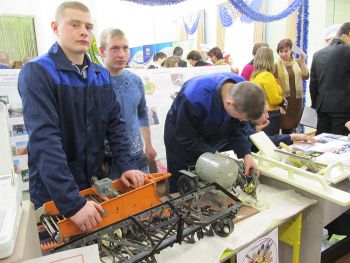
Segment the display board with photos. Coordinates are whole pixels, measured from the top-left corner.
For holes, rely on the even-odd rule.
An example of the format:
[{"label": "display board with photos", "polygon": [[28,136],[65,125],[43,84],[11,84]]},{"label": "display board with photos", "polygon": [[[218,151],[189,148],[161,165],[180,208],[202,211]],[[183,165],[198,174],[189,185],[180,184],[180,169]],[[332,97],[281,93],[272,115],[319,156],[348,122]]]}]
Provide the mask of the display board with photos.
[{"label": "display board with photos", "polygon": [[[159,172],[165,171],[166,167],[166,159],[165,148],[163,139],[164,135],[164,124],[167,113],[174,99],[185,81],[196,76],[222,72],[230,72],[230,66],[206,66],[202,67],[175,68],[147,69],[127,69],[138,75],[143,80],[145,91],[149,117],[151,128],[151,136],[153,145],[157,153],[156,163]],[[28,154],[27,150],[28,136],[24,123],[22,111],[22,103],[18,92],[17,83],[20,70],[14,69],[4,70],[0,70],[0,99],[6,103],[8,109],[9,115],[8,121],[14,168],[15,172],[20,174],[24,183],[22,189],[28,190],[29,171],[28,168]]]},{"label": "display board with photos", "polygon": [[21,99],[19,95],[17,85],[18,77],[20,70],[18,69],[2,69],[0,72],[0,100],[5,102],[6,106],[8,110],[8,120],[10,139],[14,169],[16,173],[20,174],[23,181],[23,190],[28,190],[29,173],[28,164],[28,154],[27,150],[28,136],[24,123],[22,111],[22,104]]},{"label": "display board with photos", "polygon": [[158,170],[158,172],[163,172],[166,168],[166,156],[163,136],[164,138],[164,126],[167,113],[174,99],[184,83],[191,78],[198,76],[221,72],[230,72],[230,66],[204,66],[202,67],[172,68],[150,69],[128,69],[143,79],[145,91],[151,130],[151,138],[153,146],[157,152],[156,162]]},{"label": "display board with photos", "polygon": [[130,48],[130,55],[128,63],[131,67],[136,68],[147,68],[152,63],[154,54],[160,52],[165,53],[168,57],[173,55],[173,51],[175,47],[181,47],[183,50],[183,54],[182,59],[185,60],[187,55],[190,51],[194,49],[194,40],[190,38],[190,40],[171,42],[159,43],[146,45],[135,47]]}]

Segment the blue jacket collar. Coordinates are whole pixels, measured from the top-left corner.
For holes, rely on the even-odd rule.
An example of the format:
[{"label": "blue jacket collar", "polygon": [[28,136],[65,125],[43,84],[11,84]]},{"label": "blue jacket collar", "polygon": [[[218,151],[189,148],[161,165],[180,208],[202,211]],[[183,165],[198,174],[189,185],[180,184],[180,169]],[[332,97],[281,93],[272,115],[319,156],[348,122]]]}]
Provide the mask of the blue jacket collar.
[{"label": "blue jacket collar", "polygon": [[[56,41],[56,43],[52,45],[49,51],[49,54],[52,58],[55,64],[57,70],[77,71],[75,70],[77,69],[73,66],[71,61],[67,58],[62,49]],[[87,54],[84,54],[86,62],[87,61],[88,68],[92,67],[95,72],[100,72],[100,70],[90,59]]]},{"label": "blue jacket collar", "polygon": [[222,86],[224,81],[222,82],[220,81],[215,88],[215,93],[214,98],[213,96],[214,101],[213,105],[220,111],[226,112],[225,111],[222,98],[221,91]]}]

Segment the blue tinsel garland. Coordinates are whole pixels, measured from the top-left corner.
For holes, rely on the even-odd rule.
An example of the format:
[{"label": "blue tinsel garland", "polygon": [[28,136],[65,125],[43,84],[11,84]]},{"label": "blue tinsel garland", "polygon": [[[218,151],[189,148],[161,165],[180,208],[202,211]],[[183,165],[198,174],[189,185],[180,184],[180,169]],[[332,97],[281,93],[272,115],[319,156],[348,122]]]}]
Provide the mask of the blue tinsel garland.
[{"label": "blue tinsel garland", "polygon": [[154,6],[167,5],[171,5],[180,3],[186,1],[184,0],[124,0],[122,1],[127,1],[132,2],[138,4]]},{"label": "blue tinsel garland", "polygon": [[185,30],[187,34],[191,35],[195,33],[197,29],[201,14],[201,12],[198,12],[196,19],[191,27],[189,27],[185,21],[185,19],[183,19],[184,25]]},{"label": "blue tinsel garland", "polygon": [[303,6],[301,5],[298,10],[297,24],[296,33],[296,45],[301,48],[302,48],[301,43],[302,39],[301,35],[302,31],[301,28],[302,20],[303,10]]},{"label": "blue tinsel garland", "polygon": [[309,27],[309,0],[304,0],[304,15],[303,32],[303,49],[306,54],[307,54],[308,46],[308,39],[309,33],[308,35]]},{"label": "blue tinsel garland", "polygon": [[[303,5],[301,5],[298,11],[297,28],[297,34],[296,45],[300,47],[307,55],[308,45],[308,40],[309,20],[309,0],[303,0]],[[306,103],[306,93],[307,85],[306,87],[306,82],[304,79],[303,84],[303,91],[304,95],[303,100],[303,108],[305,107]],[[301,126],[301,132],[304,133],[304,128],[305,127]],[[304,63],[307,63],[306,59]]]},{"label": "blue tinsel garland", "polygon": [[[304,1],[303,5],[299,8],[298,12],[297,29],[297,34],[296,45],[299,46],[307,55],[308,45],[308,38],[309,18],[309,0],[302,0]],[[305,97],[306,92],[306,81],[303,81],[303,85],[304,95]],[[305,98],[304,99],[304,107],[305,105]],[[304,62],[307,63],[307,61]]]},{"label": "blue tinsel garland", "polygon": [[218,12],[221,23],[224,27],[228,27],[232,25],[233,23],[233,19],[230,14],[229,14],[225,5],[226,4],[220,4],[218,7]]},{"label": "blue tinsel garland", "polygon": [[[260,8],[263,0],[253,0],[250,5],[250,9],[251,8],[256,11],[259,11]],[[245,23],[250,23],[254,21],[255,20],[247,16],[242,14],[240,20]]]},{"label": "blue tinsel garland", "polygon": [[252,8],[247,5],[244,1],[240,0],[229,0],[234,7],[242,14],[255,21],[266,22],[270,22],[282,19],[288,16],[295,11],[301,6],[304,1],[305,0],[295,0],[284,10],[278,14],[276,15],[266,15],[262,13],[256,11]]}]

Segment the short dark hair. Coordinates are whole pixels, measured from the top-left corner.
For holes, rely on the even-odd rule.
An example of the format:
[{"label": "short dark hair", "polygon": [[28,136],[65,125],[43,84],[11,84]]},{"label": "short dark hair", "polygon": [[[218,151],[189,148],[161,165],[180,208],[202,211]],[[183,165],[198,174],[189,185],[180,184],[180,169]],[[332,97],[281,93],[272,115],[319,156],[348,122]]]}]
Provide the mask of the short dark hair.
[{"label": "short dark hair", "polygon": [[156,62],[158,59],[167,58],[167,55],[165,53],[161,52],[156,52],[158,53],[155,53],[153,57],[153,61]]},{"label": "short dark hair", "polygon": [[193,50],[189,52],[187,56],[187,60],[191,60],[190,59],[195,61],[199,61],[203,58],[202,57],[199,51],[195,50]]},{"label": "short dark hair", "polygon": [[337,33],[337,37],[339,38],[344,34],[349,34],[350,30],[350,22],[347,22],[343,24],[340,28]]},{"label": "short dark hair", "polygon": [[255,44],[254,45],[252,50],[252,54],[254,57],[257,51],[260,47],[268,47],[270,46],[266,43],[257,43]]},{"label": "short dark hair", "polygon": [[183,49],[181,47],[177,46],[178,47],[175,47],[173,51],[173,55],[176,56],[181,57],[183,53]]},{"label": "short dark hair", "polygon": [[240,113],[245,113],[250,120],[255,120],[261,117],[264,111],[265,103],[265,94],[263,90],[256,84],[248,81],[244,81],[233,85],[229,92],[229,94],[232,98],[234,102],[234,106],[236,111]]},{"label": "short dark hair", "polygon": [[277,50],[277,53],[285,48],[289,48],[292,49],[293,44],[291,40],[289,39],[283,39],[278,43],[277,47],[276,52]]},{"label": "short dark hair", "polygon": [[215,56],[218,60],[223,59],[223,53],[219,47],[216,47],[212,48],[210,51],[209,49],[208,56],[210,57]]}]

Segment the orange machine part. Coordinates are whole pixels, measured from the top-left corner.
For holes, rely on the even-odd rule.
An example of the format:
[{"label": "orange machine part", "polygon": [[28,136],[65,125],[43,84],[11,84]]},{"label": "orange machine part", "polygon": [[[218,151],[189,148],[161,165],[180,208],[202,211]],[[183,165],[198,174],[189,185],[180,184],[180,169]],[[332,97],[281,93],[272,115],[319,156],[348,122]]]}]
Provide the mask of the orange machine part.
[{"label": "orange machine part", "polygon": [[[100,203],[105,212],[102,218],[102,222],[96,227],[92,231],[105,227],[130,216],[139,213],[162,203],[161,199],[157,196],[156,189],[156,182],[163,180],[172,175],[169,173],[158,173],[146,175],[144,185],[136,189],[126,186],[119,180],[113,181],[113,186],[117,191],[123,193],[115,198],[110,198],[97,194],[94,188],[89,188],[80,192],[82,196],[91,195],[95,195],[107,201]],[[64,219],[58,222],[59,233],[62,239],[64,239],[79,234],[83,233],[73,222],[68,219]],[[59,213],[53,201],[50,201],[44,205],[44,211],[52,215],[58,215]]]}]

